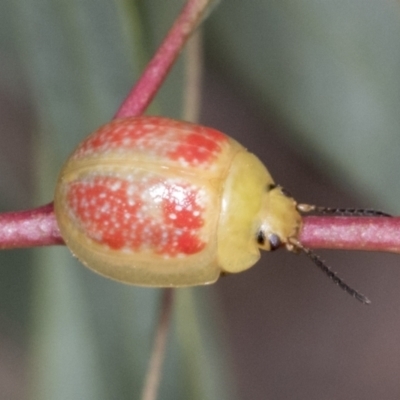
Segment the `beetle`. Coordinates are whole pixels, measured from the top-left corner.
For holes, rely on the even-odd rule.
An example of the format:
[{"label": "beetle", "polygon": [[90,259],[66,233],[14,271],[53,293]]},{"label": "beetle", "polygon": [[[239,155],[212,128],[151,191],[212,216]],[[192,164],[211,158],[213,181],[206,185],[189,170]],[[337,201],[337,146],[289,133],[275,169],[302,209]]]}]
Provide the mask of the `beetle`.
[{"label": "beetle", "polygon": [[253,266],[260,259],[260,249],[268,251],[284,246],[290,251],[303,250],[340,286],[363,302],[367,302],[366,298],[346,285],[313,253],[302,246],[298,239],[302,223],[301,212],[312,210],[316,207],[299,204],[275,182],[261,161],[232,138],[212,128],[155,116],[142,116],[114,120],[101,127],[85,139],[75,150],[62,168],[56,187],[54,206],[59,228],[66,244],[72,252],[84,265],[105,276],[129,284],[158,287],[175,287],[201,285],[215,282],[220,275],[241,272]]}]

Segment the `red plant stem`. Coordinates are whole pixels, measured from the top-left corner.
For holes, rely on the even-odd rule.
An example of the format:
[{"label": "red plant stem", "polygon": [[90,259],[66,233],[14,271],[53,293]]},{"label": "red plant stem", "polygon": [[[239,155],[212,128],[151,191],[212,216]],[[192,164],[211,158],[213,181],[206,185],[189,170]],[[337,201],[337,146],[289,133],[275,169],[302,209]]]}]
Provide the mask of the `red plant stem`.
[{"label": "red plant stem", "polygon": [[64,244],[55,217],[53,210],[53,203],[30,210],[0,214],[0,249],[7,249]]},{"label": "red plant stem", "polygon": [[196,28],[209,4],[211,0],[189,0],[183,8],[180,14],[155,54],[138,81],[126,98],[117,112],[114,118],[119,118],[137,116],[142,114],[146,109],[156,94],[187,40]]},{"label": "red plant stem", "polygon": [[377,251],[400,252],[400,217],[327,217],[309,216],[304,218],[304,223],[299,240],[305,247],[316,248],[357,250]]},{"label": "red plant stem", "polygon": [[[329,217],[305,216],[299,240],[305,247],[316,248],[354,250],[395,252],[400,253],[400,217]],[[54,215],[52,203],[32,210],[0,214],[0,249],[7,249],[64,244]]]}]

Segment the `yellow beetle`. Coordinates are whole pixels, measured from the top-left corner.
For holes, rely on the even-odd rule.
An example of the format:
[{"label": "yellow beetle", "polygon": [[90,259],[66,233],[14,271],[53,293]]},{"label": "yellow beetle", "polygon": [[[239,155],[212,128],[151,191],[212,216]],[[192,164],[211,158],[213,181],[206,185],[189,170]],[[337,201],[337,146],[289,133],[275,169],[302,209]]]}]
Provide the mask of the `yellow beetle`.
[{"label": "yellow beetle", "polygon": [[[313,206],[299,204],[276,184],[263,164],[235,140],[214,129],[167,118],[142,116],[114,120],[98,129],[80,144],[63,167],[57,183],[54,205],[59,227],[64,240],[74,255],[85,265],[104,276],[130,284],[157,287],[179,287],[214,283],[220,275],[244,271],[256,263],[260,257],[260,249],[268,251],[284,246],[289,250],[302,250],[340,287],[364,303],[369,300],[351,288],[333,273],[317,255],[302,246],[298,239],[302,221],[300,213],[318,209]],[[388,215],[370,210],[350,210],[365,215]],[[347,211],[323,208],[322,211]]]},{"label": "yellow beetle", "polygon": [[270,250],[288,242],[288,239],[297,237],[302,222],[294,200],[284,194],[274,182],[264,165],[236,141],[216,130],[189,123],[158,117],[139,117],[115,120],[100,128],[80,144],[63,168],[58,181],[55,198],[55,211],[63,238],[73,253],[89,268],[108,277],[136,285],[159,286],[186,286],[213,283],[223,273],[234,273],[244,271],[256,263],[260,256],[259,249]]}]

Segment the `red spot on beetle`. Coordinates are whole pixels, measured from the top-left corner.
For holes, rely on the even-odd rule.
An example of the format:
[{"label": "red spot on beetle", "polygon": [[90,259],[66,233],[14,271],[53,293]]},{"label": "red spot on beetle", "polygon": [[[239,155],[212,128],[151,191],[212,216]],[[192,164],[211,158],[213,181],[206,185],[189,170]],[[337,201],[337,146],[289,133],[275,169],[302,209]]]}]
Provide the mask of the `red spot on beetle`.
[{"label": "red spot on beetle", "polygon": [[222,150],[220,141],[217,141],[198,133],[193,133],[188,136],[169,153],[169,157],[174,160],[182,159],[191,164],[200,164],[213,161],[221,150]]},{"label": "red spot on beetle", "polygon": [[187,187],[180,185],[173,184],[166,187],[166,195],[163,201],[164,222],[171,224],[175,227],[180,229],[184,228],[191,229],[196,229],[201,228],[204,224],[203,214],[204,208],[199,203],[199,191],[190,189]]},{"label": "red spot on beetle", "polygon": [[177,238],[178,246],[177,246],[182,253],[187,254],[193,254],[197,253],[202,250],[205,246],[205,243],[198,239],[198,237],[189,232],[185,231],[187,232],[184,232]]},{"label": "red spot on beetle", "polygon": [[90,156],[98,157],[106,153],[111,154],[125,152],[145,155],[150,158],[156,158],[159,163],[182,162],[192,165],[210,165],[222,150],[222,144],[228,141],[228,137],[216,130],[184,122],[158,117],[138,117],[112,121],[100,128],[80,145],[74,155],[75,159]]},{"label": "red spot on beetle", "polygon": [[68,185],[66,198],[68,206],[74,218],[89,237],[100,244],[104,244],[115,250],[125,249],[133,251],[144,251],[172,257],[194,254],[202,250],[207,243],[200,237],[201,229],[204,225],[204,206],[200,204],[200,190],[185,182],[180,182],[174,179],[168,180],[162,180],[158,177],[149,178],[148,173],[145,180],[142,176],[136,180],[127,180],[121,177],[105,176],[88,177],[81,180],[73,182]]},{"label": "red spot on beetle", "polygon": [[98,242],[107,244],[114,249],[119,249],[125,246],[127,233],[126,229],[128,224],[134,219],[142,206],[139,197],[133,198],[127,201],[126,196],[128,182],[119,179],[108,177],[100,177],[93,180],[79,182],[75,182],[69,185],[67,197],[68,206],[83,227],[88,233],[89,237]]},{"label": "red spot on beetle", "polygon": [[127,150],[137,148],[139,139],[141,141],[149,140],[151,137],[160,136],[161,131],[159,127],[151,122],[155,119],[148,117],[146,119],[142,118],[128,118],[124,120],[114,120],[107,124],[101,127],[81,143],[74,155],[75,158],[83,157],[92,154],[98,155],[115,150]]}]

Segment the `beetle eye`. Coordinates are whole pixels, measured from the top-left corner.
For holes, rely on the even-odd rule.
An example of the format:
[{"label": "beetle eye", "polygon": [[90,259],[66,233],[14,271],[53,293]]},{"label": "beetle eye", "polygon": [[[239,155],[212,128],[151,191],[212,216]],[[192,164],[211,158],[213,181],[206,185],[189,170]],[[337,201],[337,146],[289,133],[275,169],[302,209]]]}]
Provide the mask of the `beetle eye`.
[{"label": "beetle eye", "polygon": [[261,230],[259,230],[257,234],[257,243],[262,246],[263,245],[265,244],[265,240],[266,238],[264,232]]},{"label": "beetle eye", "polygon": [[270,244],[271,250],[275,250],[279,248],[281,245],[281,241],[278,235],[274,234],[271,234],[268,238]]}]

